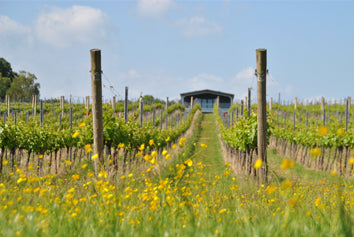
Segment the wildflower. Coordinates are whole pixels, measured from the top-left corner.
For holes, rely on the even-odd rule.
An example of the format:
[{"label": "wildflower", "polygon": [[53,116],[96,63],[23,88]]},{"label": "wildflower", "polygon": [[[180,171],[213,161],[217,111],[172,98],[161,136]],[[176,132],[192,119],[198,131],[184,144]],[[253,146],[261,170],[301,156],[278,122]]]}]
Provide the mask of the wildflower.
[{"label": "wildflower", "polygon": [[73,174],[75,175],[72,175],[72,179],[75,180],[79,180],[80,178],[81,177],[77,174]]},{"label": "wildflower", "polygon": [[119,143],[118,148],[124,148],[125,144],[123,143]]},{"label": "wildflower", "polygon": [[290,180],[286,180],[282,182],[282,188],[285,189],[289,188],[293,186],[293,184]]},{"label": "wildflower", "polygon": [[88,144],[84,146],[84,147],[86,151],[87,152],[88,152],[92,151],[91,144]]},{"label": "wildflower", "polygon": [[83,169],[85,169],[87,166],[87,164],[84,164],[80,167]]},{"label": "wildflower", "polygon": [[27,180],[26,178],[20,177],[17,181],[17,183],[19,183],[23,182]]},{"label": "wildflower", "polygon": [[75,138],[80,134],[78,131],[76,132],[71,136],[74,138]]},{"label": "wildflower", "polygon": [[190,168],[193,164],[193,161],[190,159],[189,159],[184,162],[184,163],[188,165]]},{"label": "wildflower", "polygon": [[92,160],[94,160],[98,158],[98,154],[96,154],[92,156]]},{"label": "wildflower", "polygon": [[344,135],[345,134],[345,130],[343,129],[338,129],[337,132],[338,135]]},{"label": "wildflower", "polygon": [[154,159],[157,155],[157,152],[155,151],[154,150],[151,154],[151,155]]},{"label": "wildflower", "polygon": [[288,202],[292,208],[293,207],[296,205],[296,200],[293,198],[289,200]]},{"label": "wildflower", "polygon": [[168,153],[165,149],[162,153],[163,156],[166,156]]},{"label": "wildflower", "polygon": [[65,162],[64,160],[65,164],[72,165],[72,162],[69,160],[65,160]]},{"label": "wildflower", "polygon": [[201,144],[199,145],[203,148],[207,148],[207,145],[205,144]]},{"label": "wildflower", "polygon": [[174,144],[172,145],[172,149],[174,149],[178,146],[175,144]]},{"label": "wildflower", "polygon": [[354,163],[354,157],[353,157],[349,159],[348,164],[349,164],[353,165]]},{"label": "wildflower", "polygon": [[8,160],[5,160],[1,163],[4,165],[8,164]]},{"label": "wildflower", "polygon": [[227,211],[226,210],[225,207],[223,210],[222,208],[219,212],[219,214],[221,214]]},{"label": "wildflower", "polygon": [[181,139],[180,137],[179,144],[181,146],[183,146],[186,139],[187,138],[182,137]]},{"label": "wildflower", "polygon": [[255,170],[256,169],[259,169],[262,165],[262,160],[261,159],[257,159],[257,160],[254,165]]},{"label": "wildflower", "polygon": [[79,124],[79,127],[84,127],[85,125],[85,123],[83,122]]},{"label": "wildflower", "polygon": [[232,163],[225,163],[225,166],[229,167],[231,164]]},{"label": "wildflower", "polygon": [[295,164],[293,160],[289,159],[284,159],[281,166],[281,169],[286,170],[284,169],[292,168],[294,165]]},{"label": "wildflower", "polygon": [[321,201],[321,197],[318,197],[315,201],[315,205],[318,206],[320,205]]},{"label": "wildflower", "polygon": [[170,140],[170,136],[169,136],[164,140],[167,142],[171,141]]},{"label": "wildflower", "polygon": [[100,171],[98,177],[102,177],[107,178],[107,172],[105,171]]},{"label": "wildflower", "polygon": [[331,173],[332,176],[335,176],[337,174],[336,170],[333,170]]},{"label": "wildflower", "polygon": [[320,156],[322,152],[321,151],[319,148],[314,148],[310,150],[310,154],[315,157],[316,157]]},{"label": "wildflower", "polygon": [[152,139],[150,141],[149,139],[149,144],[151,147],[154,143],[154,140]]},{"label": "wildflower", "polygon": [[37,157],[40,159],[44,158],[43,157],[43,155],[41,154]]},{"label": "wildflower", "polygon": [[165,158],[167,159],[165,160],[169,160],[171,158],[170,154],[167,154]]},{"label": "wildflower", "polygon": [[323,135],[327,134],[328,131],[328,127],[326,126],[321,126],[318,131],[319,134],[323,136]]},{"label": "wildflower", "polygon": [[146,155],[145,154],[144,159],[149,162],[151,160],[151,156],[150,155]]},{"label": "wildflower", "polygon": [[143,151],[145,148],[145,144],[142,144],[139,148],[140,151]]}]

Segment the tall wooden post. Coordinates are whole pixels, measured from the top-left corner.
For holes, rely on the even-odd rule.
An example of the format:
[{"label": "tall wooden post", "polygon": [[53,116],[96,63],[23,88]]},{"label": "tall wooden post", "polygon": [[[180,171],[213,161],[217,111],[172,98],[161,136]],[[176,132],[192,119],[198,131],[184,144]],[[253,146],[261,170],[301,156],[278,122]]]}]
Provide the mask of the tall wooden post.
[{"label": "tall wooden post", "polygon": [[294,102],[294,108],[296,111],[297,107],[297,97],[295,97]]},{"label": "tall wooden post", "polygon": [[86,113],[87,117],[89,115],[90,101],[90,96],[86,96],[86,102],[85,100],[86,104],[85,102]]},{"label": "tall wooden post", "polygon": [[8,95],[6,95],[6,103],[7,111],[7,115],[10,116],[11,111],[10,96]]},{"label": "tall wooden post", "polygon": [[266,133],[267,129],[266,124],[266,82],[267,60],[267,49],[256,49],[257,73],[257,105],[258,103],[257,110],[257,124],[258,128],[257,137],[258,159],[261,159],[263,164],[262,168],[258,170],[259,178],[259,182],[267,182],[267,175],[268,171],[267,160],[267,142]]},{"label": "tall wooden post", "polygon": [[165,109],[167,112],[169,100],[169,97],[166,97],[166,100]]},{"label": "tall wooden post", "polygon": [[219,111],[220,102],[220,98],[221,97],[217,96],[217,108]]},{"label": "tall wooden post", "polygon": [[321,98],[321,111],[323,111],[325,104],[325,100],[323,96]]},{"label": "tall wooden post", "polygon": [[191,96],[190,109],[191,111],[193,107],[193,103],[194,99],[193,96]]},{"label": "tall wooden post", "polygon": [[61,96],[60,99],[60,108],[62,116],[64,116],[64,96]]},{"label": "tall wooden post", "polygon": [[[102,89],[101,72],[102,74],[101,67],[101,50],[97,49],[90,50],[91,58],[91,75],[92,97],[92,107],[93,123],[94,145],[94,154],[97,154],[100,161],[103,165],[103,129],[102,106]],[[95,162],[95,170],[97,174],[97,162]]]},{"label": "tall wooden post", "polygon": [[278,100],[279,106],[281,103],[281,95],[279,91]]},{"label": "tall wooden post", "polygon": [[248,116],[250,116],[251,112],[251,88],[248,88]]},{"label": "tall wooden post", "polygon": [[116,96],[113,96],[112,105],[113,113],[115,113],[116,107]]},{"label": "tall wooden post", "polygon": [[351,104],[351,97],[348,97],[348,107],[349,105],[348,109],[350,110]]},{"label": "tall wooden post", "polygon": [[124,109],[124,113],[125,123],[129,122],[128,121],[128,87],[125,87],[125,94]]}]

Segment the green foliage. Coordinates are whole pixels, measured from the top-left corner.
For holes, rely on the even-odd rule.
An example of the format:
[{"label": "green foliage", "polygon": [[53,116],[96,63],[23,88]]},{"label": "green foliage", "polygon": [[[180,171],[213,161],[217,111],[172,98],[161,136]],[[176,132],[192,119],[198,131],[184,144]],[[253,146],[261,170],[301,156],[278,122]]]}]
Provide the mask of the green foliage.
[{"label": "green foliage", "polygon": [[20,71],[19,74],[12,71],[11,64],[4,59],[5,58],[0,58],[0,97],[3,101],[6,95],[9,95],[11,100],[20,100],[18,99],[29,101],[33,95],[39,96],[39,92],[40,84],[35,82],[37,79],[35,75],[24,71]]}]

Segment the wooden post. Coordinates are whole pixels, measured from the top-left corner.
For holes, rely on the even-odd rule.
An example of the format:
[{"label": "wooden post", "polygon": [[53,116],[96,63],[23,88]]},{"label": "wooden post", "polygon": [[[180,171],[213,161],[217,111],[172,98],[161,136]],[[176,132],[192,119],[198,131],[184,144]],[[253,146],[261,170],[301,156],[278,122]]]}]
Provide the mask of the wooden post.
[{"label": "wooden post", "polygon": [[113,96],[112,105],[113,113],[115,113],[116,107],[116,96]]},{"label": "wooden post", "polygon": [[193,103],[194,99],[193,96],[191,96],[190,109],[191,111],[193,107]]},{"label": "wooden post", "polygon": [[219,110],[220,101],[220,97],[218,95],[217,97],[217,109]]},{"label": "wooden post", "polygon": [[257,122],[258,129],[257,134],[257,139],[258,159],[261,159],[264,165],[260,168],[258,173],[260,182],[267,182],[268,165],[267,164],[267,139],[266,134],[267,136],[266,117],[266,84],[267,62],[267,49],[256,49],[257,73]]},{"label": "wooden post", "polygon": [[[101,75],[102,71],[101,70],[101,50],[97,49],[90,50],[91,58],[91,76],[92,98],[92,106],[93,124],[94,146],[94,154],[97,154],[100,161],[103,165],[103,128],[102,105],[102,86]],[[97,174],[97,162],[95,162],[95,170]]]},{"label": "wooden post", "polygon": [[125,123],[129,122],[128,121],[128,87],[125,87],[125,94],[124,109],[124,113]]},{"label": "wooden post", "polygon": [[348,97],[348,108],[350,111],[351,103],[351,97]]},{"label": "wooden post", "polygon": [[169,100],[169,97],[166,97],[166,100],[165,109],[167,112]]},{"label": "wooden post", "polygon": [[60,108],[62,116],[64,116],[64,96],[61,96],[60,99]]},{"label": "wooden post", "polygon": [[248,110],[248,98],[249,97],[245,96],[244,105],[246,110],[247,108]]},{"label": "wooden post", "polygon": [[248,88],[248,116],[250,116],[251,112],[251,88]]},{"label": "wooden post", "polygon": [[85,100],[86,104],[85,102],[86,113],[87,117],[89,115],[90,101],[90,96],[86,96],[86,102]]},{"label": "wooden post", "polygon": [[294,108],[296,111],[297,107],[297,97],[295,97],[294,104]]},{"label": "wooden post", "polygon": [[281,96],[280,91],[278,97],[279,95],[278,100],[279,106],[281,103]]},{"label": "wooden post", "polygon": [[142,128],[143,124],[143,117],[144,113],[143,108],[143,99],[144,98],[140,97],[140,101],[139,105],[140,111],[140,125]]},{"label": "wooden post", "polygon": [[325,103],[325,100],[323,96],[321,98],[321,111],[323,111]]},{"label": "wooden post", "polygon": [[241,116],[243,116],[244,108],[244,102],[245,101],[241,100]]},{"label": "wooden post", "polygon": [[44,121],[43,108],[43,102],[41,99],[40,104],[40,125],[42,126]]},{"label": "wooden post", "polygon": [[157,106],[153,105],[153,127],[155,127],[156,115],[156,107]]},{"label": "wooden post", "polygon": [[345,119],[345,131],[349,130],[348,129],[349,119],[349,98],[347,98],[346,103]]},{"label": "wooden post", "polygon": [[11,113],[11,111],[10,96],[8,95],[6,95],[6,101],[7,113],[9,117]]}]

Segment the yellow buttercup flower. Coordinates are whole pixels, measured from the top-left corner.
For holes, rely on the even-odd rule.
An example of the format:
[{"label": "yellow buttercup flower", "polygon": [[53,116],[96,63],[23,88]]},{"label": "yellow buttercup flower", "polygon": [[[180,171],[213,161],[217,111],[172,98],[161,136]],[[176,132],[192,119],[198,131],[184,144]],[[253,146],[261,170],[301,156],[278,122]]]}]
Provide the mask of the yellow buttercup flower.
[{"label": "yellow buttercup flower", "polygon": [[152,139],[150,141],[149,139],[149,144],[151,147],[154,143],[154,140]]},{"label": "yellow buttercup flower", "polygon": [[345,130],[343,129],[338,129],[337,132],[338,135],[344,135],[345,134]]},{"label": "yellow buttercup flower", "polygon": [[172,145],[172,149],[174,149],[178,146],[175,144],[174,144]]},{"label": "yellow buttercup flower", "polygon": [[354,157],[351,157],[348,162],[348,164],[354,165]]},{"label": "yellow buttercup flower", "polygon": [[94,160],[98,158],[98,154],[96,154],[92,156],[92,160]]},{"label": "yellow buttercup flower", "polygon": [[140,151],[143,151],[145,148],[145,144],[142,144],[139,148]]},{"label": "yellow buttercup flower", "polygon": [[294,166],[295,162],[293,160],[289,159],[284,159],[281,166],[281,169],[286,170],[284,169],[292,168]]},{"label": "yellow buttercup flower", "polygon": [[79,124],[79,127],[84,127],[85,125],[85,123],[83,122]]},{"label": "yellow buttercup flower", "polygon": [[261,159],[257,159],[254,165],[255,170],[256,169],[259,169],[262,165],[262,160]]},{"label": "yellow buttercup flower", "polygon": [[167,142],[171,141],[170,140],[170,136],[169,136],[164,140]]},{"label": "yellow buttercup flower", "polygon": [[188,165],[190,168],[193,164],[193,161],[190,159],[189,159],[184,162],[184,163]]},{"label": "yellow buttercup flower", "polygon": [[123,143],[119,143],[118,148],[124,148],[125,144]]},{"label": "yellow buttercup flower", "polygon": [[205,144],[201,144],[199,145],[203,148],[207,148],[207,145]]},{"label": "yellow buttercup flower", "polygon": [[41,155],[38,156],[39,159],[42,159],[43,157],[42,153]]},{"label": "yellow buttercup flower", "polygon": [[78,131],[76,132],[71,136],[74,138],[75,138],[80,134]]},{"label": "yellow buttercup flower", "polygon": [[324,135],[328,133],[328,127],[326,126],[321,126],[318,131],[319,134],[323,136]]},{"label": "yellow buttercup flower", "polygon": [[321,151],[319,148],[314,148],[310,150],[310,154],[313,156],[317,157],[321,155],[322,152]]}]

